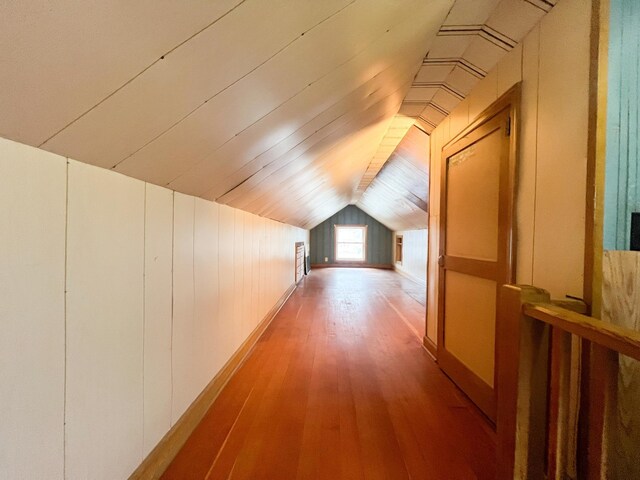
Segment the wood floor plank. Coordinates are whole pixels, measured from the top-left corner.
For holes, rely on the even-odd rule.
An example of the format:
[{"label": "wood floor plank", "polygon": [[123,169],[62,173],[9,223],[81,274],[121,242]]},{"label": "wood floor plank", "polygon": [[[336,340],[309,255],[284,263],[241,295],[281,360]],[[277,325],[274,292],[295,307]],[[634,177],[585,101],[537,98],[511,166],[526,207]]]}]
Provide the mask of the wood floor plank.
[{"label": "wood floor plank", "polygon": [[305,278],[267,330],[243,365],[228,384],[164,475],[163,479],[316,479],[320,480],[419,479],[491,479],[495,473],[495,432],[478,410],[439,369],[423,348],[416,331],[424,326],[425,308],[415,299],[417,286],[404,292],[407,280],[395,272],[369,269],[321,269]]}]

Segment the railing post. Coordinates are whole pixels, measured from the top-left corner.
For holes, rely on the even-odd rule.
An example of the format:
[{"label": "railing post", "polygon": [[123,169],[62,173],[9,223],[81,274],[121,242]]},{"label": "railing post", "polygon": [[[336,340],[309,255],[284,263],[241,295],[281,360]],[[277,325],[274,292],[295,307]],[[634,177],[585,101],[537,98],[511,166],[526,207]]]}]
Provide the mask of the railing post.
[{"label": "railing post", "polygon": [[619,367],[619,354],[600,345],[592,344],[590,357],[591,365],[590,369],[591,375],[589,390],[588,424],[587,479],[592,480],[599,480],[607,478],[608,460],[607,444],[609,435],[608,431],[613,420],[617,394],[617,386]]},{"label": "railing post", "polygon": [[543,478],[544,470],[548,347],[548,327],[524,316],[522,306],[526,303],[546,303],[551,300],[547,291],[530,286],[505,285],[501,288],[498,308],[497,353],[497,370],[498,374],[497,391],[497,414],[498,454],[497,479],[502,480]]},{"label": "railing post", "polygon": [[[580,410],[580,395],[582,368],[582,339],[572,335],[555,326],[552,330],[550,376],[549,409],[549,432],[547,470],[548,478],[578,479],[578,440],[577,435]],[[553,300],[553,305],[584,315],[588,313],[588,306],[581,300],[571,299]]]},{"label": "railing post", "polygon": [[[570,453],[570,428],[569,423],[572,417],[570,393],[571,383],[572,335],[557,327],[553,327],[551,331],[551,359],[549,384],[549,393],[547,470],[549,478],[566,478],[566,472],[575,455],[575,451]],[[575,470],[572,465],[571,470]]]}]

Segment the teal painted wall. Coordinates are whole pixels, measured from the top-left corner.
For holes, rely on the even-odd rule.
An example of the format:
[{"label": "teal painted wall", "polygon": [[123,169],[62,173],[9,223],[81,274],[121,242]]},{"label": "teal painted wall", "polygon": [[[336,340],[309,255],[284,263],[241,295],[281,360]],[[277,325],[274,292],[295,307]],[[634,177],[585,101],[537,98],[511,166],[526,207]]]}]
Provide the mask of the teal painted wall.
[{"label": "teal painted wall", "polygon": [[638,184],[640,180],[640,134],[640,2],[636,0],[610,0],[610,31],[607,116],[607,130],[604,229],[604,250],[629,250],[630,225],[631,213],[640,211],[640,189]]},{"label": "teal painted wall", "polygon": [[[367,247],[366,264],[392,265],[392,231],[357,207],[353,205],[349,205],[310,231],[310,255],[312,264],[335,263],[334,248],[335,250],[334,225],[347,225],[352,224],[367,225]],[[324,262],[325,257],[329,258],[328,262]]]}]

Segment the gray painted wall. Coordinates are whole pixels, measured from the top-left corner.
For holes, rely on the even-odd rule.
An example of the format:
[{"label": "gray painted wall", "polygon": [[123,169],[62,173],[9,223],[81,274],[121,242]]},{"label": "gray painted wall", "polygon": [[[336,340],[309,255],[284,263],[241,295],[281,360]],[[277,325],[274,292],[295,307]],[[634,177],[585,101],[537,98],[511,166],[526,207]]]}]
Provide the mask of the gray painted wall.
[{"label": "gray painted wall", "polygon": [[[367,225],[367,256],[365,264],[392,265],[392,231],[357,207],[353,205],[349,205],[310,231],[310,255],[312,264],[335,263],[334,248],[335,250],[334,225]],[[326,256],[329,262],[323,261]]]}]

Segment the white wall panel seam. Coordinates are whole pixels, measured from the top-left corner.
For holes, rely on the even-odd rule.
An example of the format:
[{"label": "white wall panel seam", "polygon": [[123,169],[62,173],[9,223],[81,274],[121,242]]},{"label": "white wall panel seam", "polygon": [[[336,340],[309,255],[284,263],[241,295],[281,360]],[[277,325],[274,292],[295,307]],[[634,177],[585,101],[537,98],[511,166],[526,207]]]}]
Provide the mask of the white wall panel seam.
[{"label": "white wall panel seam", "polygon": [[146,251],[147,219],[147,183],[144,182],[143,220],[142,252],[143,256],[142,285],[142,329],[143,333],[142,338],[142,346],[141,350],[142,362],[142,416],[141,420],[142,426],[142,437],[143,453],[144,449],[146,432],[145,423],[145,341],[145,337],[147,333],[146,324],[147,326],[146,305],[146,282],[147,278],[146,273]]},{"label": "white wall panel seam", "polygon": [[170,351],[170,356],[171,360],[170,365],[171,372],[170,373],[171,382],[170,403],[171,407],[170,416],[170,425],[173,426],[175,422],[173,415],[174,393],[174,373],[173,350],[174,326],[174,304],[175,300],[174,285],[174,273],[175,229],[175,192],[172,191],[172,234],[171,239],[172,243],[171,250],[171,328]]},{"label": "white wall panel seam", "polygon": [[540,84],[541,40],[540,42],[541,29],[538,32],[538,40],[536,44],[537,67],[536,70],[536,102],[535,106],[536,110],[535,125],[535,140],[534,144],[535,174],[533,182],[534,183],[533,194],[533,210],[532,214],[533,218],[533,230],[531,264],[531,280],[533,284],[535,277],[535,268],[536,250],[535,246],[536,234],[536,220],[538,189],[538,161],[539,127]]},{"label": "white wall panel seam", "polygon": [[[198,320],[196,288],[196,268],[195,264],[196,252],[196,210],[197,206],[195,197],[193,197],[192,226],[192,257],[191,261],[192,267],[192,280],[191,284],[192,290],[192,325],[195,331],[198,325],[197,320]],[[199,359],[199,353],[196,349],[196,358]],[[200,390],[198,387],[198,393]]]},{"label": "white wall panel seam", "polygon": [[[221,327],[220,322],[220,307],[221,303],[220,292],[220,256],[221,244],[220,240],[221,222],[221,218],[222,214],[220,206],[218,204],[217,227],[216,233],[217,237],[217,244],[218,246],[216,254],[217,258],[217,269],[216,273],[217,281],[216,285],[217,293],[217,301],[215,310],[217,327],[215,331],[216,336],[220,336],[220,331]],[[222,365],[219,362],[219,351],[220,347],[213,354],[216,369],[220,369]],[[218,339],[215,337],[214,341]]]},{"label": "white wall panel seam", "polygon": [[67,479],[66,470],[66,445],[67,441],[66,436],[67,395],[67,278],[68,262],[67,258],[68,254],[68,246],[69,198],[69,159],[65,157],[65,230],[64,273],[64,361],[64,384],[63,388],[64,396],[63,404],[64,408],[63,415],[63,478]]}]

